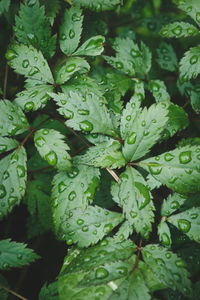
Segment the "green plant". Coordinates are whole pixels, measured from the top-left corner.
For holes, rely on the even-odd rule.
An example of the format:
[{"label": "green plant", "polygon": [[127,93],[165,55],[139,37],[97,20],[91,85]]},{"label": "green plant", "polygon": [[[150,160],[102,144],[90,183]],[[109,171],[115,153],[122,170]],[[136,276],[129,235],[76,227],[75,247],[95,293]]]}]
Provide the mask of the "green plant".
[{"label": "green plant", "polygon": [[[7,21],[13,22],[12,11],[16,11],[12,36],[5,54],[8,64],[16,73],[25,76],[25,86],[22,77],[11,75],[7,79],[7,67],[0,105],[0,150],[1,156],[0,219],[4,218],[23,200],[29,213],[27,231],[28,240],[52,230],[57,239],[65,241],[68,247],[62,268],[55,282],[43,286],[38,299],[96,299],[124,300],[141,299],[197,299],[199,289],[196,262],[200,248],[200,207],[199,203],[200,179],[200,146],[198,116],[200,109],[198,76],[200,56],[199,28],[200,24],[200,5],[198,0],[182,0],[164,3],[158,0],[150,1],[127,0],[123,5],[120,0],[88,1],[83,0],[65,1],[47,1],[29,0],[19,5],[13,3],[9,11],[9,1],[1,0],[0,11]],[[38,257],[22,244],[3,238],[0,242],[0,270],[24,266]],[[8,288],[2,275],[0,286],[1,299],[6,299]],[[173,38],[173,46],[167,38]]]}]

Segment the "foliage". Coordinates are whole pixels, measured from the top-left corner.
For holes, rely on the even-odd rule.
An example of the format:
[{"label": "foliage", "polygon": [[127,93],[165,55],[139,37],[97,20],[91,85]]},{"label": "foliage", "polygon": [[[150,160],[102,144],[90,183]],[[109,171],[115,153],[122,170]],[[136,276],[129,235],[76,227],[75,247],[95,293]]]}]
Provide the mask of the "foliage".
[{"label": "foliage", "polygon": [[8,37],[0,35],[3,45],[1,49],[5,74],[1,71],[0,132],[0,224],[8,224],[0,241],[0,299],[8,299],[8,292],[13,293],[12,288],[8,288],[9,274],[5,270],[25,266],[40,257],[27,246],[27,238],[20,238],[20,242],[12,241],[9,232],[13,218],[25,207],[28,243],[35,239],[45,239],[44,233],[52,232],[58,244],[64,243],[66,247],[64,260],[53,281],[43,280],[44,285],[37,294],[37,299],[83,299],[127,300],[174,299],[197,299],[199,292],[199,282],[196,277],[199,267],[196,262],[200,249],[200,206],[199,202],[200,188],[200,143],[199,139],[200,87],[198,82],[200,73],[200,44],[199,39],[200,5],[198,0],[149,1],[145,0],[89,0],[30,0],[19,3],[0,0],[0,18],[8,27]]}]

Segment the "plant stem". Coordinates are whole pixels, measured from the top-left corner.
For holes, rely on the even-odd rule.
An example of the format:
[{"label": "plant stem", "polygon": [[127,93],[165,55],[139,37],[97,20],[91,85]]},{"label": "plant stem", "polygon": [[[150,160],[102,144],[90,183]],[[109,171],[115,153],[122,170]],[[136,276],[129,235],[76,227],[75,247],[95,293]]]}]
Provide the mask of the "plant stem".
[{"label": "plant stem", "polygon": [[3,92],[3,99],[7,98],[6,97],[7,86],[8,72],[8,64],[6,64],[5,71],[4,83]]},{"label": "plant stem", "polygon": [[141,237],[139,244],[138,251],[137,250],[137,255],[134,267],[133,266],[132,272],[133,272],[137,269],[138,265],[141,252],[142,247],[142,243],[143,241]]},{"label": "plant stem", "polygon": [[7,291],[11,294],[19,298],[20,299],[24,300],[28,300],[28,299],[13,291],[5,286],[0,285],[0,289],[1,288]]}]

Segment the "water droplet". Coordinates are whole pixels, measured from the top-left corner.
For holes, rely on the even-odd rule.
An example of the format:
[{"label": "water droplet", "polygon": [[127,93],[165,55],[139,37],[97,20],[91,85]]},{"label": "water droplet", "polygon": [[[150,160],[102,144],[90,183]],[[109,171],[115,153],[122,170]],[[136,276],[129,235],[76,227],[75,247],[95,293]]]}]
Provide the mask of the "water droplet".
[{"label": "water droplet", "polygon": [[165,264],[164,260],[160,258],[157,258],[156,261],[157,264],[160,265],[164,266]]},{"label": "water droplet", "polygon": [[69,32],[69,38],[72,39],[75,37],[75,33],[73,29],[72,28]]},{"label": "water droplet", "polygon": [[178,225],[179,229],[185,233],[186,233],[190,230],[191,226],[191,223],[187,220],[183,219],[179,219],[178,221]]},{"label": "water droplet", "polygon": [[145,130],[143,133],[144,136],[147,136],[151,133],[147,130]]},{"label": "water droplet", "polygon": [[74,200],[76,196],[76,192],[75,191],[71,191],[69,195],[68,196],[69,201],[73,201]]},{"label": "water droplet", "polygon": [[82,109],[78,109],[78,114],[81,115],[89,115],[89,110]]},{"label": "water droplet", "polygon": [[128,138],[127,141],[128,144],[134,144],[136,140],[136,136],[137,137],[135,132],[132,132]]},{"label": "water droplet", "polygon": [[58,189],[59,193],[61,193],[65,191],[67,187],[67,186],[62,180],[58,185]]},{"label": "water droplet", "polygon": [[25,177],[26,172],[24,166],[20,165],[17,166],[17,171],[18,175],[20,178]]},{"label": "water droplet", "polygon": [[177,201],[173,201],[170,206],[172,210],[173,209],[178,209],[180,206],[178,202]]},{"label": "water droplet", "polygon": [[76,13],[75,12],[72,16],[72,21],[75,22],[80,21],[81,20],[81,16]]},{"label": "water droplet", "polygon": [[29,65],[29,60],[25,59],[26,60],[23,60],[22,64],[23,68],[27,68]]},{"label": "water droplet", "polygon": [[[95,296],[99,297],[98,296],[100,297],[104,295],[105,293],[105,288],[104,287],[101,287],[97,288],[95,292]],[[96,299],[96,298],[95,297],[95,299]]]},{"label": "water droplet", "polygon": [[171,161],[174,157],[175,156],[170,153],[166,153],[164,156],[165,161]]},{"label": "water droplet", "polygon": [[[72,245],[73,243],[73,241],[70,237],[69,240],[68,238],[66,242],[67,244],[68,245]],[[64,235],[64,237],[65,237],[65,236]]]},{"label": "water droplet", "polygon": [[26,111],[29,111],[33,109],[34,107],[34,103],[32,101],[30,102],[25,103],[24,108]]},{"label": "water droplet", "polygon": [[109,274],[109,273],[105,268],[101,267],[97,269],[95,273],[95,277],[98,279],[102,279],[106,278]]},{"label": "water droplet", "polygon": [[117,69],[122,69],[124,67],[123,63],[119,62],[115,62],[117,63],[115,64]]},{"label": "water droplet", "polygon": [[198,60],[198,56],[195,55],[191,57],[190,60],[190,64],[196,64]]},{"label": "water droplet", "polygon": [[16,197],[11,196],[10,198],[9,196],[8,202],[10,207],[12,207],[18,200],[18,198]]},{"label": "water droplet", "polygon": [[131,115],[128,115],[126,118],[127,121],[130,121],[131,119]]},{"label": "water droplet", "polygon": [[130,53],[133,58],[139,57],[140,56],[140,52],[137,50],[133,49],[132,48]]},{"label": "water droplet", "polygon": [[184,261],[180,260],[176,260],[178,261],[175,261],[176,266],[179,267],[184,267],[185,265]]},{"label": "water droplet", "polygon": [[106,224],[103,229],[104,233],[107,234],[111,231],[113,227],[112,224]]},{"label": "water droplet", "polygon": [[61,40],[65,40],[66,39],[66,35],[64,34],[65,33],[61,34]]},{"label": "water droplet", "polygon": [[43,135],[48,135],[49,133],[49,129],[43,129],[42,132]]},{"label": "water droplet", "polygon": [[69,171],[68,175],[70,178],[74,178],[79,174],[79,170],[76,168],[74,168],[70,173]]},{"label": "water droplet", "polygon": [[165,61],[170,61],[171,60],[170,56],[164,55],[163,58]]},{"label": "water droplet", "polygon": [[130,213],[131,218],[136,218],[138,214],[136,214],[138,213],[132,210]]},{"label": "water droplet", "polygon": [[200,22],[200,12],[197,12],[196,15],[196,20],[199,24]]},{"label": "water droplet", "polygon": [[36,1],[37,0],[28,0],[27,3],[28,6],[31,7],[35,5]]},{"label": "water droplet", "polygon": [[193,212],[190,216],[191,219],[196,219],[198,216],[198,214],[194,213]]},{"label": "water droplet", "polygon": [[82,227],[82,231],[85,232],[87,232],[89,229],[90,228],[86,225]]},{"label": "water droplet", "polygon": [[47,154],[45,155],[45,159],[50,165],[55,166],[57,163],[57,157],[56,153],[52,150]]},{"label": "water droplet", "polygon": [[161,160],[160,159],[160,156],[156,156],[155,159],[157,161]]},{"label": "water droplet", "polygon": [[5,188],[4,185],[0,184],[0,198],[1,198],[5,197],[7,193]]},{"label": "water droplet", "polygon": [[7,60],[11,60],[17,57],[16,51],[15,53],[13,50],[8,50],[5,55],[5,56]]},{"label": "water droplet", "polygon": [[144,127],[146,126],[146,122],[144,120],[141,122],[141,126]]},{"label": "water droplet", "polygon": [[161,240],[164,245],[169,246],[170,244],[170,239],[167,233],[163,233],[161,236]]},{"label": "water droplet", "polygon": [[38,92],[36,91],[32,92],[30,95],[30,97],[33,98],[36,96],[37,96]]},{"label": "water droplet", "polygon": [[5,171],[3,174],[3,178],[5,181],[8,177],[9,178],[10,175],[8,171]]},{"label": "water droplet", "polygon": [[96,223],[95,226],[96,227],[98,228],[102,225],[100,223]]},{"label": "water droplet", "polygon": [[85,121],[80,122],[79,126],[81,130],[86,131],[84,132],[89,132],[93,130],[93,126],[92,123],[86,120],[83,120]]},{"label": "water droplet", "polygon": [[7,146],[5,145],[0,145],[0,153],[1,153],[7,150]]},{"label": "water droplet", "polygon": [[74,64],[70,64],[66,66],[65,71],[69,73],[74,71],[76,67],[76,65]]},{"label": "water droplet", "polygon": [[159,84],[155,82],[151,82],[150,84],[150,88],[152,92],[158,92],[160,88]]},{"label": "water droplet", "polygon": [[39,73],[39,69],[36,67],[32,67],[28,74],[30,76],[32,76],[36,74],[37,73]]},{"label": "water droplet", "polygon": [[36,138],[35,143],[38,147],[42,147],[45,143],[45,139],[44,138],[40,136],[41,137]]},{"label": "water droplet", "polygon": [[65,111],[63,111],[66,118],[68,119],[72,119],[74,116],[74,112],[70,110],[66,109],[63,110]]},{"label": "water droplet", "polygon": [[179,25],[175,27],[172,31],[175,35],[180,35],[182,32],[182,27]]},{"label": "water droplet", "polygon": [[170,179],[169,180],[168,182],[171,184],[172,184],[176,183],[174,182],[177,181],[178,177],[174,176]]},{"label": "water droplet", "polygon": [[183,151],[185,152],[181,152],[179,156],[179,160],[181,164],[185,164],[189,163],[192,159],[191,156],[192,152],[190,151]]},{"label": "water droplet", "polygon": [[166,254],[165,252],[165,255],[167,259],[171,258],[171,253],[167,252]]},{"label": "water droplet", "polygon": [[189,35],[192,35],[197,31],[193,28],[189,28],[188,27],[187,32]]},{"label": "water droplet", "polygon": [[159,164],[155,163],[152,163],[152,164],[148,166],[149,170],[152,175],[159,175],[161,173],[162,169],[162,168]]}]

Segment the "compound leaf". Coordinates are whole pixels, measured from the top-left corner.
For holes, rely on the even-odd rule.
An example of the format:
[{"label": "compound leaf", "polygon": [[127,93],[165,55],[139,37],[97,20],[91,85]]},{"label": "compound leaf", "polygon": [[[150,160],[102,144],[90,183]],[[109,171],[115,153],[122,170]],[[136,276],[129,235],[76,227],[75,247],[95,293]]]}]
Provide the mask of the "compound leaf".
[{"label": "compound leaf", "polygon": [[25,1],[25,5],[21,4],[20,6],[19,15],[15,17],[15,24],[14,31],[17,38],[20,43],[27,45],[31,45],[36,48],[40,50],[46,58],[50,57],[54,54],[55,50],[56,42],[56,36],[51,37],[51,33],[50,24],[45,15],[45,11],[44,6],[40,7],[39,1],[35,1],[34,5],[29,5],[29,3]]},{"label": "compound leaf", "polygon": [[40,3],[45,6],[45,12],[46,16],[49,21],[52,26],[54,22],[54,20],[55,18],[60,9],[60,0],[40,0]]},{"label": "compound leaf", "polygon": [[26,180],[27,175],[26,170],[26,150],[22,147],[14,151],[1,159],[0,178],[0,197],[1,201],[0,216],[0,220],[11,211],[15,205],[19,204],[19,203],[25,192]]},{"label": "compound leaf", "polygon": [[133,161],[144,156],[156,142],[160,137],[166,123],[168,119],[167,117],[168,111],[166,103],[160,102],[160,103],[154,104],[147,110],[146,106],[141,113],[137,114],[137,118],[134,119],[131,129],[130,134],[125,140],[123,151],[124,156],[127,161]]},{"label": "compound leaf", "polygon": [[[111,231],[115,227],[122,222],[123,218],[121,214],[116,212],[112,212],[97,206],[89,206],[85,209],[81,208],[76,208],[72,210],[67,211],[66,214],[62,214],[62,222],[58,221],[58,220],[54,213],[54,219],[56,223],[56,232],[58,236],[62,239],[66,240],[66,244],[70,245],[73,243],[77,243],[78,247],[87,247],[92,244],[95,244]],[[61,223],[58,226],[57,222]]]},{"label": "compound leaf", "polygon": [[192,208],[187,210],[183,212],[176,214],[173,215],[167,218],[167,222],[171,223],[188,236],[191,240],[195,240],[196,242],[200,243],[200,233],[199,235],[200,229],[200,208],[198,207],[194,207]]},{"label": "compound leaf", "polygon": [[8,64],[18,73],[25,76],[30,82],[30,80],[37,81],[37,84],[48,83],[53,84],[54,80],[50,69],[47,62],[43,56],[43,54],[32,46],[31,45],[27,46],[22,44],[21,45],[17,44],[14,44],[6,53],[6,57],[8,60]]},{"label": "compound leaf", "polygon": [[189,51],[186,51],[183,58],[180,61],[180,68],[179,66],[180,74],[182,80],[187,81],[191,79],[192,78],[196,78],[197,76],[200,72],[200,45],[198,45],[198,46],[190,48]]},{"label": "compound leaf", "polygon": [[47,284],[45,283],[40,291],[39,296],[39,300],[59,300],[58,285],[57,281],[56,281],[52,283],[50,283],[47,287]]},{"label": "compound leaf", "polygon": [[199,34],[199,30],[193,25],[189,23],[183,22],[175,22],[165,26],[161,29],[160,34],[164,37],[173,38],[173,37],[177,38],[194,36],[198,34]]},{"label": "compound leaf", "polygon": [[100,97],[95,94],[90,92],[83,95],[77,92],[70,92],[67,94],[61,94],[57,95],[52,93],[50,94],[60,108],[58,109],[59,113],[65,116],[65,118],[70,119],[65,123],[70,127],[76,130],[80,130],[84,133],[101,133],[106,134],[111,136],[115,136],[117,135],[114,130],[106,105],[106,101],[104,97]]},{"label": "compound leaf", "polygon": [[120,150],[121,146],[120,142],[111,139],[110,141],[100,143],[97,145],[89,148],[85,155],[79,156],[79,163],[82,164],[87,165],[104,168],[109,167],[114,168],[112,169],[123,167],[126,163],[126,162],[121,151]]},{"label": "compound leaf", "polygon": [[18,144],[19,145],[18,141],[15,140],[10,138],[5,137],[1,137],[0,135],[0,154],[5,152],[17,148]]},{"label": "compound leaf", "polygon": [[153,177],[157,180],[164,184],[171,189],[179,193],[193,193],[200,190],[200,185],[199,181],[200,177],[200,157],[199,153],[200,149],[198,146],[187,146],[180,148],[167,152],[155,157],[152,157],[138,163],[141,167],[150,172]]},{"label": "compound leaf", "polygon": [[102,11],[115,9],[117,6],[121,4],[121,0],[94,0],[96,1],[90,0],[72,0],[73,4],[76,5],[78,5],[77,4],[90,9],[98,12]]},{"label": "compound leaf", "polygon": [[168,92],[164,82],[160,80],[150,80],[148,84],[148,87],[149,89],[152,93],[156,101],[156,102],[167,101],[165,102],[170,101],[170,96]]},{"label": "compound leaf", "polygon": [[182,1],[174,0],[176,4],[177,4],[179,8],[185,12],[200,26],[200,4],[198,0],[188,0]]},{"label": "compound leaf", "polygon": [[168,216],[175,212],[177,210],[183,205],[186,200],[186,199],[185,195],[183,195],[176,193],[174,193],[170,195],[163,201],[161,209],[161,215],[164,216]]},{"label": "compound leaf", "polygon": [[38,85],[29,88],[17,94],[15,99],[13,103],[15,103],[27,112],[32,110],[35,111],[41,108],[45,107],[46,104],[50,97],[48,94],[48,93],[53,92],[53,86],[49,85]]},{"label": "compound leaf", "polygon": [[7,270],[14,267],[21,267],[29,264],[39,258],[39,256],[38,255],[34,253],[32,249],[26,248],[26,244],[14,242],[9,239],[5,239],[0,241],[0,269],[5,270]]},{"label": "compound leaf", "polygon": [[178,62],[176,54],[172,46],[171,45],[164,42],[162,42],[159,47],[156,50],[158,57],[158,59],[156,59],[157,62],[162,69],[173,72],[174,70],[175,72],[178,67]]},{"label": "compound leaf", "polygon": [[168,287],[174,290],[177,289],[182,293],[188,297],[191,293],[191,283],[188,278],[189,274],[185,268],[185,264],[183,260],[178,257],[177,255],[163,247],[153,244],[149,244],[142,249],[142,254],[144,261],[152,272],[157,278],[160,282],[164,284]]},{"label": "compound leaf", "polygon": [[82,26],[83,20],[82,11],[79,7],[73,6],[70,9],[65,11],[64,18],[62,23],[60,27],[60,47],[63,53],[67,55],[71,54],[75,51],[78,46],[80,39],[82,31]]},{"label": "compound leaf", "polygon": [[8,135],[11,136],[23,133],[24,132],[29,128],[29,125],[27,120],[23,112],[20,107],[7,100],[1,100],[0,103],[0,135],[4,136]]},{"label": "compound leaf", "polygon": [[90,70],[90,66],[85,59],[78,57],[69,57],[62,65],[58,66],[55,70],[56,83],[58,84],[62,84],[69,80],[71,78],[73,74],[77,73],[82,74],[86,73]]},{"label": "compound leaf", "polygon": [[71,169],[71,158],[67,151],[70,149],[64,140],[65,136],[60,133],[60,132],[53,129],[43,129],[36,131],[36,132],[34,136],[35,145],[38,151],[43,158],[51,165],[57,168],[62,171]]},{"label": "compound leaf", "polygon": [[131,167],[127,167],[125,171],[120,175],[120,183],[113,183],[112,187],[111,192],[113,196],[113,200],[119,204],[122,208],[124,214],[130,225],[133,225],[137,233],[139,233],[146,238],[151,230],[151,224],[153,220],[154,215],[153,214],[154,206],[151,200],[151,195],[149,190],[146,184],[144,179],[137,170]]},{"label": "compound leaf", "polygon": [[161,221],[158,225],[158,233],[160,242],[165,246],[169,248],[171,247],[171,242],[172,244],[171,237],[171,236],[169,228],[167,223],[163,220],[161,220]]},{"label": "compound leaf", "polygon": [[99,35],[98,36],[94,36],[89,39],[82,44],[73,55],[77,55],[81,56],[85,55],[86,56],[95,56],[99,55],[103,52],[104,48],[103,46],[105,41],[105,39],[103,36]]}]

